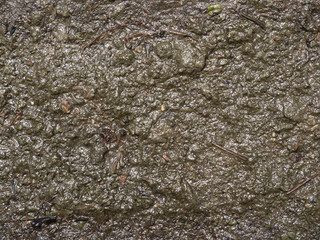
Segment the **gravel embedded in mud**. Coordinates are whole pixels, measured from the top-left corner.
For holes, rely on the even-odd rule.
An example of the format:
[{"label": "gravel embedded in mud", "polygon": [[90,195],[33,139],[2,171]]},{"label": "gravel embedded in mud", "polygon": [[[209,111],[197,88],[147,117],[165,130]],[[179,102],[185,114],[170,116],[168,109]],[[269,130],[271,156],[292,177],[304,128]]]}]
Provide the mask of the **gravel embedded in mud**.
[{"label": "gravel embedded in mud", "polygon": [[[319,173],[320,110],[319,24],[320,8],[317,1],[250,1],[240,0],[218,2],[202,1],[95,1],[91,0],[57,1],[0,1],[0,186],[0,239],[54,238],[128,239],[316,239],[320,237]],[[222,12],[210,13],[210,5],[222,3]],[[311,180],[298,188],[294,188],[307,179]]]}]

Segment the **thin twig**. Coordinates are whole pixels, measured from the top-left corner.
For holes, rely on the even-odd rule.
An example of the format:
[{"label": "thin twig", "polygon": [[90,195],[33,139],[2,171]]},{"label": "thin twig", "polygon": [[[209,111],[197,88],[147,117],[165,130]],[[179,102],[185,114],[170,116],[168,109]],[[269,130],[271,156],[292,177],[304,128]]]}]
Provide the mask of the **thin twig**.
[{"label": "thin twig", "polygon": [[143,36],[147,37],[152,40],[153,38],[150,34],[142,32],[135,34],[125,37],[127,38],[124,39],[128,40],[133,38],[137,38],[138,37]]},{"label": "thin twig", "polygon": [[242,160],[247,161],[248,159],[249,158],[241,154],[235,152],[231,150],[225,148],[215,143],[212,143],[213,145],[221,150],[222,150],[230,154],[231,155],[235,156]]},{"label": "thin twig", "polygon": [[256,24],[262,28],[263,29],[265,29],[265,23],[259,20],[258,19],[243,13],[240,13],[239,11],[239,15],[244,18]]},{"label": "thin twig", "polygon": [[171,29],[166,29],[165,31],[171,34],[173,34],[185,37],[191,37],[192,39],[192,36],[190,34],[183,32]]},{"label": "thin twig", "polygon": [[302,182],[298,184],[294,187],[289,190],[285,193],[287,195],[295,191],[300,188],[300,187],[304,185],[313,179],[320,175],[320,173],[317,173],[312,176],[308,178]]},{"label": "thin twig", "polygon": [[82,50],[84,50],[92,45],[100,39],[105,33],[104,32],[102,33],[97,36],[91,41],[89,43],[82,47]]},{"label": "thin twig", "polygon": [[82,47],[82,50],[84,50],[92,45],[98,41],[98,40],[103,39],[112,35],[111,33],[112,33],[117,30],[120,29],[124,28],[128,25],[126,24],[122,24],[124,25],[119,25],[109,29],[107,31],[103,32],[97,36],[91,41],[89,43]]}]

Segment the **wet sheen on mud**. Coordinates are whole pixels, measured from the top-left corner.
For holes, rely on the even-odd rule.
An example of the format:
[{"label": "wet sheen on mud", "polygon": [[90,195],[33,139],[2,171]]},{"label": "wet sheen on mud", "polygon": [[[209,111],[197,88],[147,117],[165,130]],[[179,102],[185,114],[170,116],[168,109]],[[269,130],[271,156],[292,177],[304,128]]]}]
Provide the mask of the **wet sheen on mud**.
[{"label": "wet sheen on mud", "polygon": [[0,239],[59,239],[63,238],[114,239],[316,239],[320,236],[319,173],[320,107],[320,34],[320,7],[317,1],[249,1],[244,0],[216,1],[118,1],[71,0],[67,1],[0,1]]}]

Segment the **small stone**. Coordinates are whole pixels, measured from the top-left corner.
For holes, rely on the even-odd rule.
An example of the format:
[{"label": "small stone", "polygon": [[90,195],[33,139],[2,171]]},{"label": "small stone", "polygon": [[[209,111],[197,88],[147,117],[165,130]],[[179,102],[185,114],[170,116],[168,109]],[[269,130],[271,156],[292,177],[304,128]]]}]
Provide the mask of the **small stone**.
[{"label": "small stone", "polygon": [[133,51],[129,50],[126,50],[121,53],[120,54],[117,59],[117,62],[122,65],[129,66],[135,61],[135,53],[134,55]]},{"label": "small stone", "polygon": [[63,111],[66,113],[70,113],[70,111],[69,104],[67,100],[63,99],[61,102],[61,106]]},{"label": "small stone", "polygon": [[56,38],[58,41],[63,41],[67,40],[68,36],[68,30],[67,26],[66,26],[63,24],[58,24],[54,32],[53,33],[53,34]]},{"label": "small stone", "polygon": [[127,174],[122,174],[120,177],[119,181],[122,186],[125,182],[128,176]]},{"label": "small stone", "polygon": [[190,43],[186,42],[176,42],[175,47],[177,50],[177,54],[175,54],[175,58],[177,62],[178,66],[180,72],[187,72],[189,73],[194,72],[198,72],[202,70],[204,68],[206,60],[206,54],[200,50]]},{"label": "small stone", "polygon": [[69,9],[67,7],[63,7],[62,12],[62,16],[65,17],[69,17],[70,15]]},{"label": "small stone", "polygon": [[164,112],[166,110],[165,105],[161,105],[161,111]]},{"label": "small stone", "polygon": [[307,107],[311,99],[305,98],[292,97],[288,99],[283,103],[283,113],[285,117],[290,119],[296,122],[300,122],[304,120],[305,120],[306,116]]},{"label": "small stone", "polygon": [[5,35],[6,33],[6,26],[4,24],[0,24],[0,35]]},{"label": "small stone", "polygon": [[119,134],[123,137],[127,135],[127,133],[125,129],[120,129],[119,132]]},{"label": "small stone", "polygon": [[305,206],[307,209],[311,209],[312,207],[312,205],[308,203],[306,203]]},{"label": "small stone", "polygon": [[168,42],[163,42],[161,43],[160,43],[155,46],[155,50],[154,50],[156,54],[159,58],[170,58],[172,55],[172,44]]},{"label": "small stone", "polygon": [[23,185],[28,185],[30,182],[31,181],[27,178],[26,177],[23,181]]},{"label": "small stone", "polygon": [[172,136],[173,132],[173,130],[169,122],[168,122],[164,119],[162,119],[157,122],[157,124],[151,129],[150,133],[149,138],[152,142],[157,143],[163,142],[167,142],[170,137]]},{"label": "small stone", "polygon": [[209,13],[210,15],[217,14],[221,12],[223,7],[221,4],[215,4],[208,7],[209,12],[210,11]]},{"label": "small stone", "polygon": [[139,46],[135,48],[135,50],[137,53],[141,53],[142,52],[142,48],[143,47]]}]

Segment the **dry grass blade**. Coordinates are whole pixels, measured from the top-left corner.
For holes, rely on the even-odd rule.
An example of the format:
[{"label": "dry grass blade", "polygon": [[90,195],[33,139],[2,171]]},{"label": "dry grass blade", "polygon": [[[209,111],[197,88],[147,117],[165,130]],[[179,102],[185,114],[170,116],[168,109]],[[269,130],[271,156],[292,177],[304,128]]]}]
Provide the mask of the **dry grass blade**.
[{"label": "dry grass blade", "polygon": [[320,175],[320,173],[317,173],[312,176],[308,178],[302,182],[298,184],[294,187],[289,190],[285,193],[287,195],[295,191],[310,181]]},{"label": "dry grass blade", "polygon": [[81,50],[84,50],[94,44],[101,39],[103,39],[112,35],[112,33],[116,31],[117,30],[124,28],[128,25],[126,24],[122,25],[119,25],[109,29],[107,31],[103,32],[97,36],[87,44],[81,48],[83,49]]},{"label": "dry grass blade", "polygon": [[221,150],[222,150],[242,160],[247,161],[248,159],[249,158],[241,154],[235,152],[231,150],[225,148],[215,143],[212,143],[213,145]]}]

